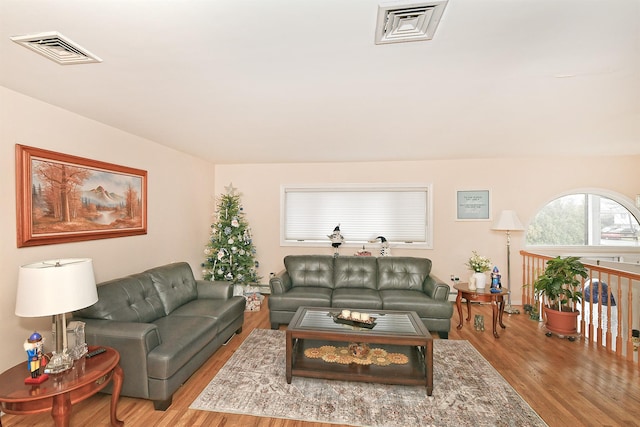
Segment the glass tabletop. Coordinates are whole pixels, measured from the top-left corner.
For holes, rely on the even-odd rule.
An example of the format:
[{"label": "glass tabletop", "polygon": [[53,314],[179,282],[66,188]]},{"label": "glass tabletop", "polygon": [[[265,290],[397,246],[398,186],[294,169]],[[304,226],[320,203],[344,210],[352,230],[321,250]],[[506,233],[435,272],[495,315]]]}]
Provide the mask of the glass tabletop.
[{"label": "glass tabletop", "polygon": [[394,334],[399,335],[422,336],[424,333],[416,323],[416,321],[422,323],[418,317],[414,312],[374,310],[361,310],[361,313],[369,314],[370,317],[375,318],[375,326],[371,329],[343,324],[335,322],[332,315],[337,315],[342,311],[335,309],[303,308],[300,320],[297,327],[302,329],[344,331],[355,331],[370,334]]}]

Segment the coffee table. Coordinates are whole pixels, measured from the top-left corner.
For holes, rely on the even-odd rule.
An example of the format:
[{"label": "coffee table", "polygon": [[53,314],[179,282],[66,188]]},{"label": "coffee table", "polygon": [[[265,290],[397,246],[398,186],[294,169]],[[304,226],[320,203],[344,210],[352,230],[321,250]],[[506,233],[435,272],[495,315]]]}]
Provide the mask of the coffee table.
[{"label": "coffee table", "polygon": [[[422,385],[426,387],[427,395],[432,395],[433,385],[433,340],[430,333],[415,312],[409,311],[374,310],[356,310],[361,312],[365,312],[376,318],[376,325],[373,329],[360,328],[335,322],[330,313],[340,313],[341,309],[300,307],[289,324],[286,333],[286,383],[291,383],[293,376],[392,384],[415,385]],[[303,352],[308,348],[320,347],[334,342],[347,343],[355,342],[381,345],[386,351],[404,353],[408,358],[408,363],[384,366],[328,363],[321,359],[307,358]]]},{"label": "coffee table", "polygon": [[[116,413],[117,404],[123,381],[123,372],[119,364],[120,354],[113,348],[105,347],[106,352],[88,359],[83,357],[74,363],[72,369],[58,374],[49,374],[49,378],[40,384],[34,385],[25,384],[24,379],[29,376],[25,361],[0,374],[0,408],[4,412],[10,414],[32,414],[50,411],[56,427],[69,427],[71,412],[71,406],[95,394],[104,388],[113,380],[113,388],[111,400],[110,420],[113,427],[120,427],[125,424],[117,418]],[[90,352],[98,347],[90,347]]]}]

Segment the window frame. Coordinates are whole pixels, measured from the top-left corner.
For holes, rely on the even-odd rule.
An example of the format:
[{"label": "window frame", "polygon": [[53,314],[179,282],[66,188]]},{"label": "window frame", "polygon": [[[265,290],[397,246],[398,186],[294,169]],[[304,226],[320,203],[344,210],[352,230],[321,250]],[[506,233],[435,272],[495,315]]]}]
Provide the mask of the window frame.
[{"label": "window frame", "polygon": [[[280,186],[280,245],[290,247],[319,247],[330,246],[330,239],[322,240],[289,240],[285,239],[286,221],[286,193],[294,191],[329,191],[343,192],[351,190],[356,191],[426,191],[426,212],[425,216],[426,222],[424,230],[426,237],[424,242],[401,242],[389,240],[389,247],[407,249],[433,249],[433,192],[431,183],[393,183],[389,184],[371,183],[331,183],[327,184],[284,184]],[[360,247],[372,244],[365,241],[347,241],[340,247]],[[327,235],[333,230],[329,229]]]},{"label": "window frame", "polygon": [[[566,196],[589,194],[607,198],[617,203],[629,211],[640,224],[640,208],[634,204],[634,201],[622,194],[609,190],[597,188],[579,188],[562,192],[546,200],[534,213],[525,228],[524,239],[524,246],[527,250],[539,252],[543,251],[550,254],[556,254],[560,255],[569,253],[578,256],[593,256],[598,254],[607,255],[625,253],[640,254],[640,244],[635,246],[627,245],[534,245],[527,243],[526,237],[530,224],[538,213],[553,201]],[[592,216],[592,211],[587,214]]]}]

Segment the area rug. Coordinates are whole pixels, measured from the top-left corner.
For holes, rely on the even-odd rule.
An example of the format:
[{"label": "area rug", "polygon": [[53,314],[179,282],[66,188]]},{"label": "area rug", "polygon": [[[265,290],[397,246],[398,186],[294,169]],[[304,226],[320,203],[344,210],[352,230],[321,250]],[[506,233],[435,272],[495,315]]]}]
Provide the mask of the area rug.
[{"label": "area rug", "polygon": [[192,404],[191,409],[355,426],[387,427],[428,426],[547,426],[544,422],[504,379],[468,341],[454,340],[434,340],[434,387],[432,396],[427,396],[425,387],[376,384],[294,377],[290,385],[285,382],[285,332],[281,330],[255,329],[246,339]]}]

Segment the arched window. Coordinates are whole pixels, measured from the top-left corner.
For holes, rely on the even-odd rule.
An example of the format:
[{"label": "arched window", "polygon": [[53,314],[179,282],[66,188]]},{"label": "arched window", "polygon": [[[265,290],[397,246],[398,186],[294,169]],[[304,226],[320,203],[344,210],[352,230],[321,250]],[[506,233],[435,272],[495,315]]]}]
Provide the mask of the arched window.
[{"label": "arched window", "polygon": [[614,246],[619,247],[640,246],[640,225],[638,219],[638,209],[631,204],[622,197],[604,192],[591,191],[564,195],[553,200],[540,209],[527,229],[526,238],[526,244],[533,246]]}]

